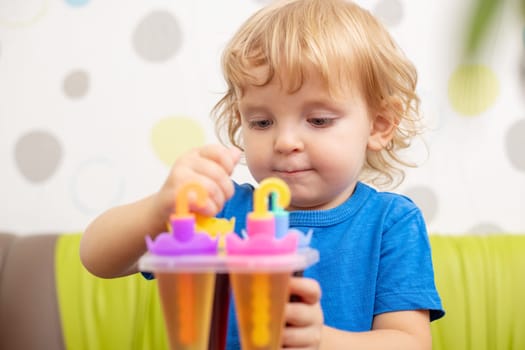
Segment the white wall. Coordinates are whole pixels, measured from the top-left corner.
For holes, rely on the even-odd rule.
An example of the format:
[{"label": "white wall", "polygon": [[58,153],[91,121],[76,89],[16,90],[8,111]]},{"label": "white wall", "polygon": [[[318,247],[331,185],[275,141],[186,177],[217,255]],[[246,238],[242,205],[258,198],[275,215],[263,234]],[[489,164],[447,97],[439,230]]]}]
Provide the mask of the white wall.
[{"label": "white wall", "polygon": [[[2,0],[0,7],[0,229],[23,234],[50,231],[80,231],[98,214],[111,206],[137,199],[157,189],[164,180],[172,160],[190,146],[215,141],[209,112],[224,88],[219,69],[220,52],[225,42],[247,16],[268,1],[258,0],[147,0],[65,0]],[[419,91],[431,130],[426,136],[428,156],[419,142],[413,155],[423,163],[420,168],[408,171],[407,180],[397,191],[411,195],[423,209],[430,231],[448,233],[525,232],[525,86],[524,26],[509,7],[499,18],[485,49],[476,60],[462,61],[459,54],[470,1],[375,0],[358,2],[381,17],[420,71]],[[234,176],[240,180],[250,179],[245,169],[240,168]]]}]

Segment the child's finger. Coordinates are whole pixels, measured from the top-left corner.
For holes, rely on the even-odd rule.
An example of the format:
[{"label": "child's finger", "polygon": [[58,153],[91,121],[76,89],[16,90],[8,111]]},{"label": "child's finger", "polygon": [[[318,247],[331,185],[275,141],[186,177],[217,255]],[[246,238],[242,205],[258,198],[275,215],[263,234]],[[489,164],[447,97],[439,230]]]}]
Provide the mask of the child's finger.
[{"label": "child's finger", "polygon": [[308,326],[313,323],[313,319],[311,311],[312,306],[299,302],[292,302],[287,304],[285,310],[285,321],[287,325],[286,329],[287,328],[302,327]]},{"label": "child's finger", "polygon": [[199,162],[193,165],[193,171],[203,176],[213,180],[216,184],[221,190],[225,198],[229,198],[233,195],[234,187],[231,178],[231,174],[224,169],[221,164],[212,159],[206,158],[201,158]]},{"label": "child's finger", "polygon": [[283,330],[282,337],[282,346],[287,349],[302,349],[317,348],[315,345],[320,343],[321,332],[311,328],[291,327],[287,327]]},{"label": "child's finger", "polygon": [[240,158],[240,151],[236,148],[229,149],[223,146],[213,145],[212,145],[201,148],[199,151],[200,156],[212,160],[221,166],[227,174],[231,174],[231,173],[238,162]]},{"label": "child's finger", "polygon": [[197,213],[207,216],[213,216],[217,214],[223,206],[226,199],[222,189],[214,180],[209,178],[209,177],[198,174],[193,174],[192,181],[199,183],[204,188],[208,195],[206,202],[202,204],[201,203],[197,203],[196,198],[194,193],[189,193],[188,196],[189,196],[188,201],[191,211]]},{"label": "child's finger", "polygon": [[210,198],[220,205],[226,199],[232,196],[234,189],[231,178],[226,174],[222,168],[215,163],[209,160],[205,160],[200,162],[188,171],[178,173],[179,184],[190,181],[200,183],[206,190]]},{"label": "child's finger", "polygon": [[320,301],[321,295],[321,289],[317,281],[313,279],[309,278],[299,277],[292,277],[290,281],[290,295],[296,295],[302,303],[310,304],[314,304]]}]

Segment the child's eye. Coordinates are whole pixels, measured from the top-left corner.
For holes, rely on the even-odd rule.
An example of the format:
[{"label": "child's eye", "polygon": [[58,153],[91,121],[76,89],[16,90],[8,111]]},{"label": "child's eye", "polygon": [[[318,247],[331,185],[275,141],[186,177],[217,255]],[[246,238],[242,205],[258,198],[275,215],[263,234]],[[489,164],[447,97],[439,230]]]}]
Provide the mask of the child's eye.
[{"label": "child's eye", "polygon": [[315,127],[326,127],[332,125],[334,120],[331,118],[312,118],[308,119],[308,122]]},{"label": "child's eye", "polygon": [[253,120],[249,122],[249,128],[254,129],[266,129],[273,125],[273,121],[268,119],[262,119],[260,120]]}]

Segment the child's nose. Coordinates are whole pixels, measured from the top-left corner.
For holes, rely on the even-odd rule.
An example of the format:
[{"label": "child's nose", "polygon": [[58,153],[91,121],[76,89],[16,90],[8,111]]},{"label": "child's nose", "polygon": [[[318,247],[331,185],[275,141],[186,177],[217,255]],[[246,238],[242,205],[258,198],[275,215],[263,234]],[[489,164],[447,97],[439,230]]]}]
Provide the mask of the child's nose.
[{"label": "child's nose", "polygon": [[274,142],[274,148],[276,152],[283,153],[289,153],[302,150],[304,146],[302,139],[299,134],[298,131],[293,128],[289,128],[278,131]]}]

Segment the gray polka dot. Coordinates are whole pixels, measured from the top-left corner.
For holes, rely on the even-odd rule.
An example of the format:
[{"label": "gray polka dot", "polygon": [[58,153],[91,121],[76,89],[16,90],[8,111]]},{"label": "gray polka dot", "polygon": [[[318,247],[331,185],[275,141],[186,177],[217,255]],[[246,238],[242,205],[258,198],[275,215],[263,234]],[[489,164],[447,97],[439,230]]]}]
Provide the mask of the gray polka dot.
[{"label": "gray polka dot", "polygon": [[398,25],[402,21],[403,15],[403,6],[399,0],[380,0],[376,5],[373,12],[385,25],[392,27]]},{"label": "gray polka dot", "polygon": [[520,171],[525,172],[525,152],[522,151],[525,149],[525,119],[521,119],[510,126],[507,132],[506,139],[506,148],[507,156],[514,167]]},{"label": "gray polka dot", "polygon": [[145,60],[155,62],[160,62],[168,60],[175,54],[182,44],[182,34],[177,21],[172,14],[165,11],[157,11],[151,13],[141,20],[134,32],[133,37],[133,44],[137,54]]},{"label": "gray polka dot", "polygon": [[481,222],[470,228],[467,232],[468,233],[481,235],[484,234],[492,234],[496,233],[496,234],[505,232],[501,227],[495,224],[488,222]]},{"label": "gray polka dot", "polygon": [[85,96],[89,88],[89,76],[87,72],[80,70],[76,70],[71,72],[66,76],[64,80],[63,85],[64,94],[70,98],[77,99]]},{"label": "gray polka dot", "polygon": [[46,180],[52,176],[56,170],[62,159],[63,153],[62,147],[56,138],[48,132],[36,130],[28,133],[19,138],[15,146],[15,159],[17,167],[23,176],[28,180],[35,183],[42,182]]},{"label": "gray polka dot", "polygon": [[404,193],[410,198],[418,205],[422,212],[424,216],[427,223],[431,222],[435,217],[438,211],[438,198],[433,190],[425,186],[415,186],[407,189]]}]

